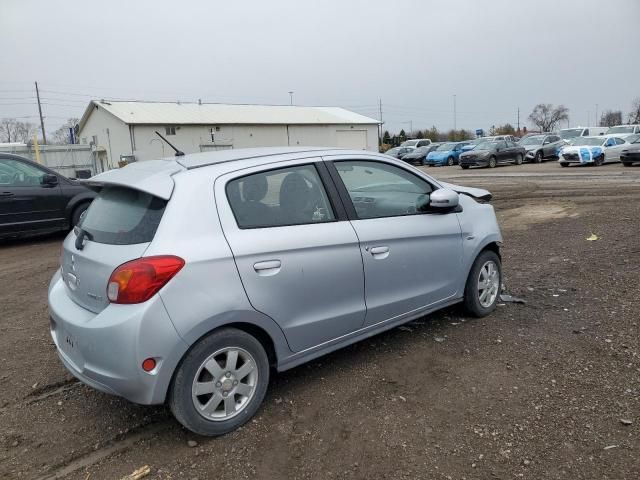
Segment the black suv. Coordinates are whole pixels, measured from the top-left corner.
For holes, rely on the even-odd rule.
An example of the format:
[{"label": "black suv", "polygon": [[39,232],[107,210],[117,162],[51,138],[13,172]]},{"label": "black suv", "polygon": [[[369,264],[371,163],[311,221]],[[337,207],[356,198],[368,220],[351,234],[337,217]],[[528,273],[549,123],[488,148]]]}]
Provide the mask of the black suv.
[{"label": "black suv", "polygon": [[79,183],[21,156],[0,152],[0,238],[18,236],[26,234],[46,232],[69,229],[79,221],[80,216],[87,208],[96,194]]}]

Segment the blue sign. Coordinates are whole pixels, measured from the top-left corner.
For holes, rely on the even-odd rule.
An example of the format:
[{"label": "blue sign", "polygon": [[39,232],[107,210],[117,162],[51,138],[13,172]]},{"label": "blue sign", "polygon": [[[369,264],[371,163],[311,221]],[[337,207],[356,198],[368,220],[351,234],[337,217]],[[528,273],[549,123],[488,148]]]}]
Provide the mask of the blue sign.
[{"label": "blue sign", "polygon": [[481,137],[485,134],[484,133],[483,129],[476,129],[475,133],[477,137]]}]

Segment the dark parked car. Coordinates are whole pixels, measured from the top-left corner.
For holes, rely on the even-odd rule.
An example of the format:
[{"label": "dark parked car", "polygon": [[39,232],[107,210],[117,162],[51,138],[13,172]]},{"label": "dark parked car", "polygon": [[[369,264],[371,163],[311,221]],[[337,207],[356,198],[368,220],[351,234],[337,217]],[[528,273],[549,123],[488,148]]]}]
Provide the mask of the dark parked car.
[{"label": "dark parked car", "polygon": [[402,159],[405,155],[414,151],[416,147],[395,147],[386,151],[385,154],[386,154],[398,159]]},{"label": "dark parked car", "polygon": [[459,158],[459,163],[462,169],[467,169],[471,166],[487,166],[493,169],[497,164],[508,163],[514,163],[517,165],[522,165],[525,153],[525,148],[509,140],[502,140],[500,141],[489,141],[477,144],[473,150],[462,153]]},{"label": "dark parked car", "polygon": [[522,139],[518,144],[526,149],[525,161],[540,163],[546,159],[557,159],[559,148],[567,144],[560,137],[559,135],[551,134],[542,134],[538,135],[532,135]]},{"label": "dark parked car", "polygon": [[431,145],[419,147],[415,150],[406,154],[402,158],[402,160],[415,165],[423,165],[427,155],[432,151],[433,151],[443,143],[432,143]]},{"label": "dark parked car", "polygon": [[69,229],[77,223],[81,215],[87,208],[96,194],[79,183],[21,156],[0,152],[0,238],[29,234]]},{"label": "dark parked car", "polygon": [[621,161],[625,167],[629,167],[636,163],[640,163],[640,135],[633,135],[625,138],[625,140],[631,144],[622,151],[620,157]]}]

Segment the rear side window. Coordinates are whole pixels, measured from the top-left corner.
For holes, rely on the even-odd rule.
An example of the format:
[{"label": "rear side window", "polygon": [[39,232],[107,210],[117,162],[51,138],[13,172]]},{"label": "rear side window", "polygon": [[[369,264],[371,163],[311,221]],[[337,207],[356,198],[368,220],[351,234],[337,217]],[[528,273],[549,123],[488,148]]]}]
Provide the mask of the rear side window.
[{"label": "rear side window", "polygon": [[117,245],[126,245],[151,242],[154,236],[166,207],[167,201],[146,193],[133,189],[121,187],[105,187],[93,201],[79,225],[85,231],[89,234],[92,241],[99,243]]},{"label": "rear side window", "polygon": [[227,185],[226,190],[229,203],[240,228],[261,228],[329,222],[336,218],[321,180],[314,165],[304,165],[261,172],[230,181]]}]

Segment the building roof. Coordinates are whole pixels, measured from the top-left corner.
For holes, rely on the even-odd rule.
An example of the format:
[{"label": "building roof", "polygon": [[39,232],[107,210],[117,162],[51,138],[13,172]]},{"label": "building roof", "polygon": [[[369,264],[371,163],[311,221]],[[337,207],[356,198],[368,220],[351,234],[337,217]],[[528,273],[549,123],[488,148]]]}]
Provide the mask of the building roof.
[{"label": "building roof", "polygon": [[248,124],[295,125],[378,124],[378,120],[361,115],[339,107],[315,107],[280,105],[250,105],[238,104],[186,103],[92,100],[85,111],[79,123],[81,131],[94,107],[102,108],[127,124],[138,125],[205,125],[228,124]]}]

